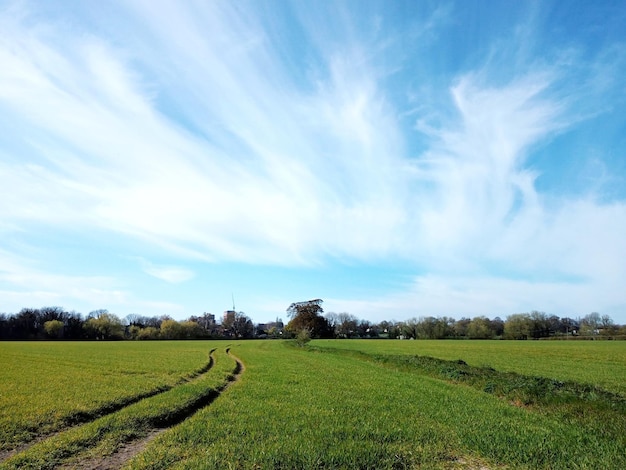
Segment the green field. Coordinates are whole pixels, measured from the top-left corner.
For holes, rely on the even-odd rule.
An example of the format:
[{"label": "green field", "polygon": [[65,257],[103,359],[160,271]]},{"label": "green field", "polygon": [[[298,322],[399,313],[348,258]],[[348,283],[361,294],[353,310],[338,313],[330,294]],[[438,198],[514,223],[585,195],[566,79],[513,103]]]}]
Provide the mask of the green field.
[{"label": "green field", "polygon": [[86,342],[0,342],[0,369],[2,373],[2,383],[0,391],[0,450],[19,442],[27,441],[37,433],[47,433],[79,421],[85,421],[123,405],[140,396],[152,394],[170,387],[204,367],[209,359],[207,346],[199,343],[167,342],[155,343],[119,342],[90,343]]},{"label": "green field", "polygon": [[[109,343],[0,343],[3,363],[12,366],[0,385],[3,448],[21,447],[0,468],[73,468],[95,458],[127,468],[269,468],[626,468],[626,405],[624,397],[626,372],[626,342],[575,342],[395,341],[319,340],[302,349],[282,341]],[[114,461],[124,444],[151,434],[157,429],[163,430],[140,451]],[[36,435],[36,420],[46,423],[42,430],[62,430],[29,446],[24,443]],[[69,428],[75,409],[88,410],[80,416],[85,422]],[[18,432],[26,416],[30,417],[29,428]],[[25,359],[26,366],[18,367],[17,358]],[[246,367],[240,371],[236,358]]]},{"label": "green field", "polygon": [[473,366],[489,366],[501,371],[510,371],[522,374],[576,381],[582,383],[596,385],[626,396],[626,341],[524,341],[419,340],[415,341],[385,340],[352,340],[348,341],[320,340],[314,344],[352,350],[363,350],[373,353],[405,355],[421,355],[450,360],[461,359]]}]

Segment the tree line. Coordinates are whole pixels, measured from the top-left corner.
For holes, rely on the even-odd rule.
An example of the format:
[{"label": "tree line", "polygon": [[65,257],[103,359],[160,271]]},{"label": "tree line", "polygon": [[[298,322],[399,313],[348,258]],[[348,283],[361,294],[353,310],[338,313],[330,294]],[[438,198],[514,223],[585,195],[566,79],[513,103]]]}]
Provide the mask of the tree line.
[{"label": "tree line", "polygon": [[348,313],[338,313],[331,312],[323,315],[322,299],[292,303],[286,312],[291,319],[286,328],[288,333],[295,336],[305,330],[311,338],[378,338],[401,339],[534,339],[571,336],[609,338],[626,338],[626,325],[617,325],[610,316],[593,312],[581,318],[560,317],[537,311],[509,315],[504,321],[499,316],[491,319],[485,316],[479,316],[472,318],[461,318],[425,316],[404,321],[384,321],[377,323],[361,320]]},{"label": "tree line", "polygon": [[230,338],[253,338],[255,331],[253,323],[243,312],[231,312],[218,324],[213,315],[192,316],[183,321],[177,321],[168,316],[146,316],[131,314],[122,318],[104,309],[92,311],[86,317],[74,311],[69,312],[60,307],[43,307],[38,309],[26,308],[15,314],[0,313],[0,339],[9,340],[58,339],[73,340],[115,340],[130,339],[145,340],[168,339],[207,339]]},{"label": "tree line", "polygon": [[178,321],[168,316],[146,316],[131,314],[123,318],[102,309],[93,311],[85,316],[74,311],[67,311],[60,307],[25,308],[15,314],[0,313],[0,340],[64,339],[69,340],[145,340],[168,339],[270,338],[293,338],[303,333],[309,338],[368,338],[391,339],[536,339],[556,337],[611,338],[626,338],[626,325],[617,325],[609,315],[601,315],[596,312],[577,318],[561,317],[536,311],[509,315],[504,321],[499,316],[492,319],[485,316],[457,319],[450,317],[421,316],[402,321],[383,321],[375,323],[360,319],[349,313],[324,313],[321,299],[292,303],[286,310],[290,320],[284,329],[282,321],[256,325],[242,312],[229,312],[217,322],[214,315],[205,314]]}]

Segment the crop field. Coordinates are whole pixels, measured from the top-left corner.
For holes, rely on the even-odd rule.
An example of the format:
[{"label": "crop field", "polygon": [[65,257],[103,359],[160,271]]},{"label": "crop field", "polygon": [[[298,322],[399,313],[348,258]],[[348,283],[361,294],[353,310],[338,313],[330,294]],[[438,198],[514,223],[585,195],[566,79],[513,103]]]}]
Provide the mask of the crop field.
[{"label": "crop field", "polygon": [[0,396],[2,426],[0,468],[125,468],[129,469],[298,468],[555,468],[626,469],[626,401],[624,393],[626,342],[541,343],[537,342],[317,340],[302,348],[286,341],[220,341],[92,343],[0,343],[3,369]]},{"label": "crop field", "polygon": [[403,341],[395,340],[354,340],[346,341],[322,340],[315,343],[321,346],[325,345],[335,348],[366,351],[372,353],[402,355],[414,355],[427,356],[450,360],[461,359],[473,366],[489,366],[501,371],[509,371],[524,374],[572,381],[599,386],[626,396],[626,341],[518,341],[482,340],[478,341],[432,340]]},{"label": "crop field", "polygon": [[156,393],[172,386],[183,378],[193,374],[205,367],[209,360],[208,350],[205,345],[172,342],[156,343],[110,342],[96,344],[83,342],[37,342],[13,343],[0,343],[0,369],[2,373],[2,383],[0,391],[0,451],[18,442],[27,441],[36,433],[48,433],[72,423],[84,421],[141,397]]}]

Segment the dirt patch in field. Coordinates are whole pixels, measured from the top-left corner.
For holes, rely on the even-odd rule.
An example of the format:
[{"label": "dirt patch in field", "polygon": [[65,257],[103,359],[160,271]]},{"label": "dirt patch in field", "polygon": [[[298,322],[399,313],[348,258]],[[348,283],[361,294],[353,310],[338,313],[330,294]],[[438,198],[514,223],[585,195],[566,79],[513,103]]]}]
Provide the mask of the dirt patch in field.
[{"label": "dirt patch in field", "polygon": [[106,457],[87,458],[74,463],[69,463],[60,467],[61,470],[106,470],[119,469],[134,456],[142,452],[149,443],[166,429],[154,429],[149,432],[148,435],[141,439],[127,443],[114,454]]},{"label": "dirt patch in field", "polygon": [[489,467],[483,462],[475,458],[458,458],[454,460],[451,468],[455,469],[476,470],[492,470],[493,467]]},{"label": "dirt patch in field", "polygon": [[13,449],[6,450],[0,451],[0,464],[14,455],[23,451],[27,449],[34,444],[50,436],[45,436],[21,445]]}]

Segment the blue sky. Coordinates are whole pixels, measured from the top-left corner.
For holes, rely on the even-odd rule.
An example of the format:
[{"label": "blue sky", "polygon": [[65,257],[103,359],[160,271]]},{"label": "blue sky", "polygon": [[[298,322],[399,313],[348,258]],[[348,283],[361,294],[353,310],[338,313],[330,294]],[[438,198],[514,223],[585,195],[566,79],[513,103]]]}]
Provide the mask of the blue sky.
[{"label": "blue sky", "polygon": [[220,313],[232,304],[260,323],[282,317],[291,302],[322,297],[326,311],[347,312],[372,321],[427,316],[501,316],[534,310],[575,318],[596,311],[626,324],[626,6],[621,1],[573,2],[449,2],[123,1],[42,2],[0,1],[0,311],[12,313],[22,308],[56,305],[86,313],[103,307],[117,314],[169,315],[179,319],[204,312]]}]

